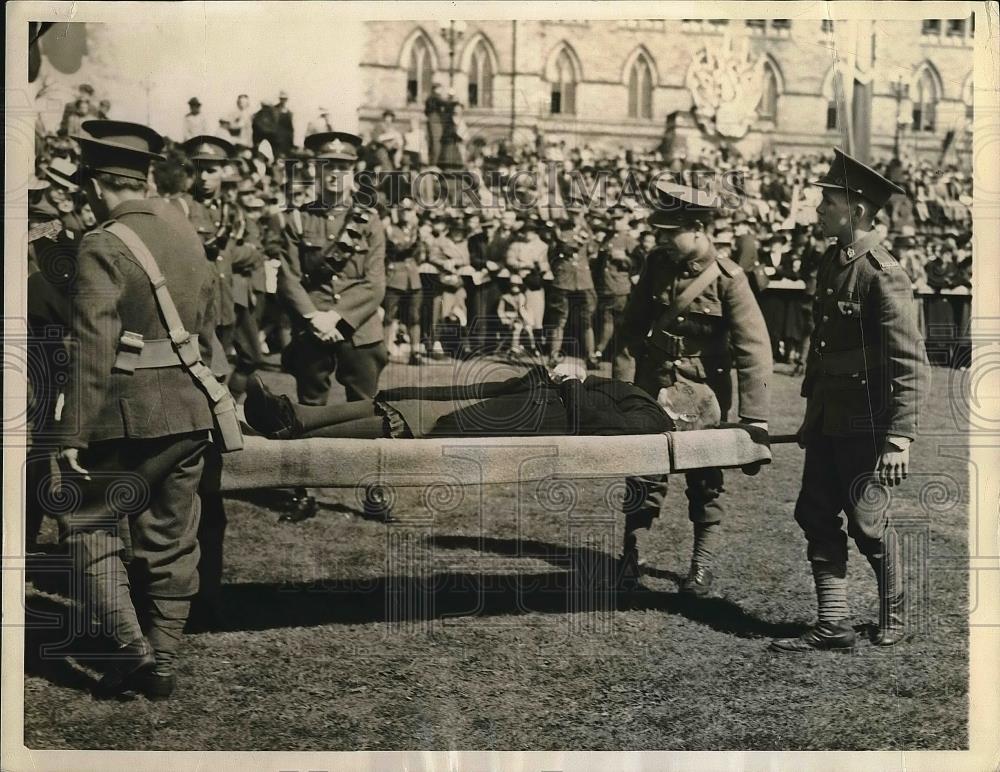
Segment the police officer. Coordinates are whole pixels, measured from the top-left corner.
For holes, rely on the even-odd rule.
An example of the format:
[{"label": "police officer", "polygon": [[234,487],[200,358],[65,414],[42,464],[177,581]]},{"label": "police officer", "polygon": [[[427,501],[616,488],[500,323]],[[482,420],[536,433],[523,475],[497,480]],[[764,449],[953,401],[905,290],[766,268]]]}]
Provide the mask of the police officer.
[{"label": "police officer", "polygon": [[[918,401],[928,385],[929,369],[923,341],[914,319],[910,280],[873,229],[875,214],[901,188],[838,149],[828,174],[815,183],[824,190],[817,212],[825,236],[837,239],[820,261],[813,314],[814,326],[802,390],[808,404],[798,440],[805,449],[805,464],[794,516],[805,534],[818,600],[818,622],[799,638],[775,640],[770,647],[779,652],[807,652],[819,649],[847,649],[855,644],[855,632],[849,620],[846,585],[847,536],[851,536],[875,572],[880,598],[879,625],[871,640],[878,646],[892,646],[907,636],[898,539],[890,526],[885,498],[878,485],[898,486],[908,473],[910,443],[916,438]],[[842,529],[841,513],[847,515],[847,534]]]},{"label": "police officer", "polygon": [[[73,296],[72,336],[77,347],[58,436],[64,484],[78,486],[79,505],[61,515],[61,531],[82,579],[83,601],[103,631],[116,645],[110,666],[95,690],[99,696],[111,696],[136,687],[151,697],[167,697],[174,689],[173,666],[192,597],[198,588],[198,487],[213,418],[208,397],[181,362],[180,351],[197,362],[200,344],[202,358],[214,326],[210,302],[212,283],[197,234],[176,207],[161,199],[145,199],[148,164],[164,144],[161,136],[146,126],[114,121],[85,121],[80,141],[84,171],[83,188],[97,217],[123,225],[151,253],[173,300],[184,331],[197,334],[183,341],[177,329],[170,337],[150,278],[135,250],[106,223],[82,239]],[[130,574],[139,578],[141,605],[137,610],[130,596]],[[124,561],[129,548],[134,558],[127,574]],[[148,618],[144,634],[138,615]]]},{"label": "police officer", "polygon": [[[744,272],[733,261],[717,257],[705,226],[717,211],[717,201],[701,191],[663,181],[657,187],[659,202],[649,219],[657,234],[657,248],[647,256],[645,268],[629,299],[623,323],[624,352],[615,360],[615,378],[629,379],[630,353],[635,359],[635,383],[652,395],[680,383],[705,384],[714,392],[724,421],[732,403],[731,368],[737,368],[740,420],[766,429],[768,414],[767,386],[772,370],[769,340],[765,324]],[[705,469],[686,473],[689,516],[694,528],[694,547],[689,572],[680,590],[687,594],[706,595],[713,581],[712,567],[725,511],[720,496],[723,491],[723,475],[720,469]],[[624,566],[626,580],[638,575],[637,528],[649,528],[660,509],[666,493],[666,477],[628,478]]]},{"label": "police officer", "polygon": [[[278,292],[292,318],[294,340],[282,352],[283,368],[295,377],[299,403],[324,406],[329,399],[332,375],[344,387],[348,401],[372,399],[378,390],[379,375],[389,361],[378,311],[385,294],[385,234],[378,214],[355,199],[353,171],[362,139],[346,132],[323,132],[306,137],[305,146],[313,152],[320,185],[317,198],[301,215],[301,237],[287,239],[278,281]],[[284,520],[298,520],[313,516],[317,507],[312,496],[299,489],[295,511],[284,516]]]}]

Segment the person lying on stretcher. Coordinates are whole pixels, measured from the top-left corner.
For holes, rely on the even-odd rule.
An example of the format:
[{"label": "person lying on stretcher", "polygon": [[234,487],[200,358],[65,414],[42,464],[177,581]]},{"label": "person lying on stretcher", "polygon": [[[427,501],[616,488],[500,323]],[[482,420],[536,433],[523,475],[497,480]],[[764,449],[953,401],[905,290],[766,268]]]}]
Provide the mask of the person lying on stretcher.
[{"label": "person lying on stretcher", "polygon": [[374,400],[324,406],[295,405],[288,397],[271,393],[257,376],[249,384],[244,410],[247,424],[256,432],[273,439],[314,438],[426,438],[652,434],[717,426],[721,411],[712,390],[702,384],[679,382],[668,389],[661,389],[656,399],[632,384],[587,374],[583,367],[563,364],[551,371],[538,365],[519,377],[467,386],[405,387],[380,391]]}]

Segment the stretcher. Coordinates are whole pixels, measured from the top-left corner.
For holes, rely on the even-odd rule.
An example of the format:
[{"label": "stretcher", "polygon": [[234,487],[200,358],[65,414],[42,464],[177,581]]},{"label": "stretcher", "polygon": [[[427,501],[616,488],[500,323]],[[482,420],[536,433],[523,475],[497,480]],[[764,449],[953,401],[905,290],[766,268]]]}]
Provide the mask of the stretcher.
[{"label": "stretcher", "polygon": [[565,436],[423,439],[320,439],[274,440],[247,436],[244,450],[224,455],[220,489],[227,491],[290,487],[354,488],[384,483],[396,487],[425,487],[435,482],[452,485],[510,484],[551,478],[577,479],[678,473],[701,468],[741,468],[751,475],[772,459],[767,437],[753,436],[748,429],[735,427],[654,434],[619,436]]}]

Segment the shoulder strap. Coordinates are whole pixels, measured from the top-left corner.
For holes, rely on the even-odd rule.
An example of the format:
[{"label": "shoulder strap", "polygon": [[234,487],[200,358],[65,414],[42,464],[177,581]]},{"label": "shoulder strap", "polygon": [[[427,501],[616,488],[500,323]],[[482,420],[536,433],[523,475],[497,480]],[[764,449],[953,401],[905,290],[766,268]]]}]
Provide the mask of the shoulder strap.
[{"label": "shoulder strap", "polygon": [[743,270],[738,263],[728,258],[722,257],[717,257],[716,262],[718,263],[722,273],[729,278],[733,278],[738,274],[743,272]]},{"label": "shoulder strap", "polygon": [[673,303],[665,308],[660,317],[667,319],[683,313],[691,304],[722,272],[717,260],[713,260],[706,269],[705,269],[675,298]]},{"label": "shoulder strap", "polygon": [[120,239],[134,256],[152,284],[156,301],[171,339],[178,348],[191,337],[184,327],[165,280],[152,254],[142,240],[132,229],[120,222],[116,221],[104,226],[106,230]]},{"label": "shoulder strap", "polygon": [[877,245],[870,250],[869,254],[876,266],[883,271],[887,271],[898,264],[894,257],[881,245]]},{"label": "shoulder strap", "polygon": [[186,330],[154,257],[144,242],[132,229],[120,222],[114,221],[104,228],[119,239],[132,254],[151,282],[156,302],[168,331],[174,349],[182,366],[202,389],[210,401],[215,420],[216,432],[222,453],[243,449],[243,439],[236,416],[235,403],[228,389],[216,379],[210,368],[202,362],[197,338]]}]

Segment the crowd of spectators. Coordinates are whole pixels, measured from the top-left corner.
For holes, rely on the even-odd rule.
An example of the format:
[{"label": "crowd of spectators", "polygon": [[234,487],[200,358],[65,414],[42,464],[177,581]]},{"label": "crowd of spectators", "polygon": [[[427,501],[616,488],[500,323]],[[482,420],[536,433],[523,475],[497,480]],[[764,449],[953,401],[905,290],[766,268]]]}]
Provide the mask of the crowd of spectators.
[{"label": "crowd of spectators", "polygon": [[[426,106],[424,125],[400,124],[389,109],[366,138],[355,177],[365,183],[386,230],[388,291],[383,306],[389,354],[408,362],[502,351],[534,351],[554,359],[566,352],[581,356],[595,369],[613,353],[615,325],[656,238],[646,223],[647,193],[653,180],[663,175],[719,193],[728,206],[711,228],[717,251],[741,264],[750,278],[767,321],[777,361],[799,362],[808,337],[810,298],[817,262],[826,245],[815,226],[819,191],[808,183],[826,171],[830,152],[742,157],[729,147],[688,156],[683,150],[603,151],[536,136],[528,144],[479,140],[466,126],[459,103],[436,88]],[[878,228],[913,282],[916,304],[928,327],[952,326],[954,338],[968,325],[968,303],[959,298],[971,291],[971,174],[953,166],[894,161],[875,165],[904,188],[879,215]],[[255,217],[295,230],[294,211],[320,196],[314,159],[295,143],[287,92],[253,110],[243,93],[215,132],[237,146],[230,196],[235,210],[253,208]],[[93,104],[93,89],[85,83],[67,107],[58,133],[40,137],[32,223],[55,217],[77,238],[96,223],[73,181],[76,147],[71,137],[89,117],[108,117],[109,103]],[[273,303],[264,316],[264,346],[275,354],[283,345],[282,309]],[[191,98],[183,138],[208,131],[198,98]],[[328,109],[319,108],[306,133],[332,130]],[[168,142],[167,156],[184,168],[177,146]]]}]

